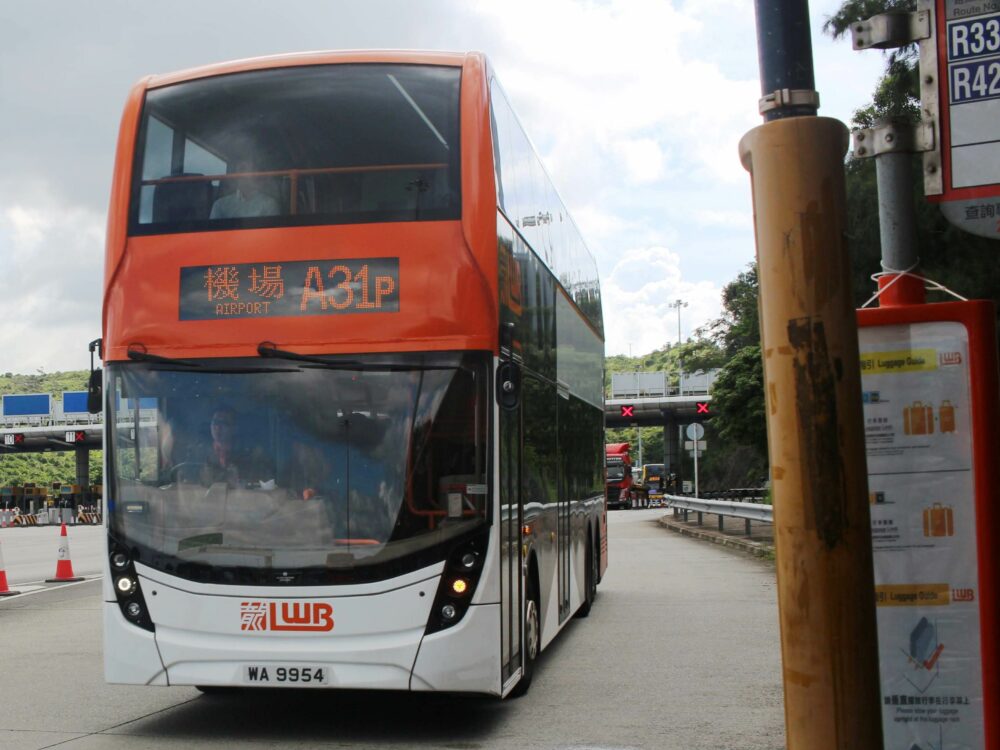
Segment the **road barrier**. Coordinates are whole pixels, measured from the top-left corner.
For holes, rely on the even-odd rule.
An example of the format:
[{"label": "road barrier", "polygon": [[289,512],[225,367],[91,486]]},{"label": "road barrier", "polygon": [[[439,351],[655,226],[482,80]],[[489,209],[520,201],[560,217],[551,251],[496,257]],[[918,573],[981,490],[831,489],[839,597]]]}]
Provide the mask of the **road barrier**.
[{"label": "road barrier", "polygon": [[38,525],[38,519],[34,514],[22,515],[20,513],[13,518],[13,526],[34,526]]},{"label": "road barrier", "polygon": [[727,500],[716,500],[701,498],[670,495],[664,497],[665,506],[674,509],[675,514],[682,513],[685,521],[687,521],[689,511],[697,512],[699,526],[703,521],[703,513],[718,515],[718,528],[722,530],[724,517],[744,518],[745,522],[745,536],[751,536],[751,521],[773,524],[773,507],[768,504]]},{"label": "road barrier", "polygon": [[102,522],[102,517],[100,511],[86,511],[82,510],[78,512],[76,523],[79,524],[83,524],[100,525]]}]

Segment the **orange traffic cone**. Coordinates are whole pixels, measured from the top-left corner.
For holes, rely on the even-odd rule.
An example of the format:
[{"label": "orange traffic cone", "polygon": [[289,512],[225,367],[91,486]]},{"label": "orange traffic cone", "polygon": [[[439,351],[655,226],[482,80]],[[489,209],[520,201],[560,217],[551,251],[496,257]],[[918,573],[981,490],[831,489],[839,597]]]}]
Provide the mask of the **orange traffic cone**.
[{"label": "orange traffic cone", "polygon": [[0,546],[0,597],[17,595],[21,592],[9,589],[3,558],[2,550],[2,546]]},{"label": "orange traffic cone", "polygon": [[85,580],[81,577],[75,576],[71,563],[67,529],[66,523],[62,523],[61,529],[57,563],[55,577],[46,580],[46,582],[71,582]]}]

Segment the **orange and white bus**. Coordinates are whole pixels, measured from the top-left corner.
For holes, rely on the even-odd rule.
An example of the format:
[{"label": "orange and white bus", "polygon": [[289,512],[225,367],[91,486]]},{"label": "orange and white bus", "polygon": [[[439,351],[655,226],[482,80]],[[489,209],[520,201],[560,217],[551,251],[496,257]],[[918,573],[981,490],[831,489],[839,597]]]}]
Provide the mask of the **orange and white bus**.
[{"label": "orange and white bus", "polygon": [[598,270],[482,54],[339,52],[282,56],[229,63],[143,79],[127,98],[119,136],[107,235],[102,341],[105,436],[106,484],[105,671],[109,682],[148,685],[335,687],[479,692],[501,696],[527,689],[535,659],[573,615],[587,615],[607,563],[603,473],[603,337]]}]

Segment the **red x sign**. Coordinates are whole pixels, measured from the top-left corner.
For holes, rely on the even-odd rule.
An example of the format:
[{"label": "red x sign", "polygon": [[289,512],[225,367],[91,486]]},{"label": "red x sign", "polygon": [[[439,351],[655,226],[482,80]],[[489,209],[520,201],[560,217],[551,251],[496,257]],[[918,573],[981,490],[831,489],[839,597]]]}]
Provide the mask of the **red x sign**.
[{"label": "red x sign", "polygon": [[621,413],[621,417],[634,418],[634,405],[623,405],[620,407]]},{"label": "red x sign", "polygon": [[706,402],[696,402],[697,410],[697,414],[709,414],[709,404]]}]

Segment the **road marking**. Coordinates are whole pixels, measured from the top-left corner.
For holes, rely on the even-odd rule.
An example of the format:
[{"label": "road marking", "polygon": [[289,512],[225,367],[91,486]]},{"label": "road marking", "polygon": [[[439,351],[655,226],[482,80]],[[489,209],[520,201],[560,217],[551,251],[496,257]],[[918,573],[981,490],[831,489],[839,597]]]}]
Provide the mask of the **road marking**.
[{"label": "road marking", "polygon": [[94,576],[85,577],[83,581],[68,583],[56,583],[49,585],[40,585],[30,583],[25,583],[11,584],[12,589],[20,592],[16,595],[0,599],[0,604],[11,601],[40,592],[53,590],[59,588],[75,586],[101,579],[102,575],[92,575]]}]

